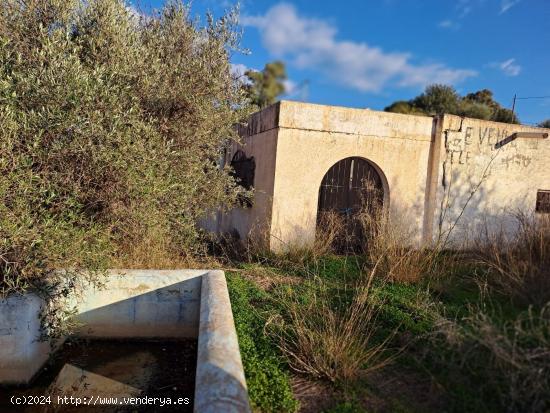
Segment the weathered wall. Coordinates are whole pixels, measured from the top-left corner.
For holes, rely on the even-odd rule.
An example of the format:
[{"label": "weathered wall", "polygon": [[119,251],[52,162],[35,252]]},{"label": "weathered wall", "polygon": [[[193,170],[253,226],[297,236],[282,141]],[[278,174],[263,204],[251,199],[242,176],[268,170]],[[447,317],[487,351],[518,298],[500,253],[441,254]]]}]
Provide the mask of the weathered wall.
[{"label": "weathered wall", "polygon": [[[83,325],[75,334],[82,337],[122,338],[197,337],[199,330],[199,315],[201,304],[201,283],[203,278],[213,272],[206,270],[112,270],[107,276],[104,290],[88,286],[82,296],[71,297],[69,308],[76,306],[78,315],[76,320]],[[22,296],[14,295],[0,301],[0,384],[29,382],[49,357],[52,348],[49,342],[40,341],[40,313],[45,301],[34,294],[30,293]],[[60,339],[56,345],[61,345],[65,339]]]},{"label": "weathered wall", "polygon": [[[75,333],[77,337],[125,338],[167,338],[198,337],[196,384],[195,389],[195,412],[250,412],[246,384],[224,271],[194,270],[111,270],[107,277],[104,290],[89,286],[82,296],[70,297],[69,302],[77,306],[78,320],[83,325]],[[0,384],[27,384],[49,358],[51,348],[49,342],[40,342],[40,311],[45,302],[33,293],[22,296],[12,296],[0,301]],[[57,344],[62,344],[63,338]]]},{"label": "weathered wall", "polygon": [[[512,228],[511,212],[520,210],[528,213],[534,210],[537,189],[550,189],[550,139],[519,138],[504,145],[494,145],[516,132],[550,132],[543,129],[478,120],[449,115],[436,117],[416,116],[287,101],[282,101],[254,115],[248,128],[244,133],[244,152],[256,159],[256,196],[253,208],[235,210],[220,218],[220,232],[229,232],[235,228],[243,239],[259,228],[270,234],[269,241],[272,250],[280,250],[297,245],[311,245],[315,236],[319,188],[324,175],[337,162],[348,157],[361,157],[371,162],[384,180],[385,204],[397,225],[413,234],[415,244],[431,243],[436,239],[445,239],[451,230],[450,240],[468,243],[481,226],[488,222],[493,226]],[[236,144],[228,158],[228,162],[236,150],[242,147]]]},{"label": "weathered wall", "polygon": [[33,294],[22,296],[15,295],[0,301],[0,383],[25,383],[31,380],[38,369],[47,361],[51,348],[49,343],[39,341],[40,335],[40,313],[43,302],[39,297]]},{"label": "weathered wall", "polygon": [[390,207],[391,214],[413,230],[419,241],[422,228],[424,205],[424,193],[433,123],[433,119],[429,117],[411,116],[366,110],[308,104],[284,101],[281,104],[273,202],[272,227],[272,249],[282,249],[293,244],[308,244],[313,241],[315,234],[319,189],[322,179],[331,166],[345,158],[355,156],[363,157],[375,166],[385,182],[385,205]]},{"label": "weathered wall", "polygon": [[440,158],[433,224],[433,234],[435,238],[441,233],[445,236],[453,228],[449,238],[456,245],[472,241],[486,224],[492,230],[513,230],[516,222],[511,215],[516,212],[532,213],[535,207],[536,195],[538,189],[550,189],[550,139],[530,138],[519,138],[501,146],[497,144],[517,132],[550,132],[546,129],[492,122],[449,115],[445,115],[442,122],[440,139],[441,143],[439,153]]},{"label": "weathered wall", "polygon": [[89,337],[125,338],[152,337],[197,337],[199,326],[199,317],[202,276],[208,274],[208,270],[111,270],[105,280],[105,288],[100,289],[87,287],[85,296],[74,302],[78,309],[77,321],[83,325],[77,332],[78,336]]},{"label": "weathered wall", "polygon": [[234,143],[225,160],[226,164],[230,164],[232,158],[236,151],[240,149],[244,151],[247,157],[254,156],[256,165],[254,183],[254,198],[253,207],[247,208],[237,208],[225,214],[220,214],[218,218],[218,226],[215,232],[226,233],[237,231],[242,240],[250,236],[260,237],[269,232],[270,225],[274,180],[274,173],[277,150],[277,128],[279,109],[278,103],[253,115],[250,120],[247,128],[241,131],[242,144]]}]

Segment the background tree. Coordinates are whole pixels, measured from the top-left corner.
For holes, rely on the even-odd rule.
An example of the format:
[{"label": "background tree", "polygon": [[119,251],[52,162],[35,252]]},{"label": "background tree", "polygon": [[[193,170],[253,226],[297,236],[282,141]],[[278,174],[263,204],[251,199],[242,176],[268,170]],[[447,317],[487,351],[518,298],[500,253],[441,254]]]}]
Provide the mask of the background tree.
[{"label": "background tree", "polygon": [[483,89],[473,93],[468,93],[463,99],[463,100],[477,103],[486,105],[492,109],[496,109],[501,106],[493,99],[493,92],[487,89]]},{"label": "background tree", "polygon": [[425,115],[425,112],[416,107],[413,106],[410,102],[406,101],[396,101],[389,106],[384,109],[385,111],[397,113],[417,115]]},{"label": "background tree", "polygon": [[419,109],[425,113],[430,115],[434,115],[446,113],[457,113],[460,105],[460,97],[453,87],[444,85],[435,84],[427,86],[424,92],[411,101],[411,105],[415,108]]},{"label": "background tree", "polygon": [[518,117],[510,110],[503,107],[493,99],[493,93],[487,89],[483,89],[473,93],[469,93],[462,98],[452,86],[434,84],[427,87],[422,94],[408,101],[397,101],[385,108],[384,111],[399,113],[433,115],[445,113],[486,120],[516,124],[520,123]]},{"label": "background tree", "polygon": [[501,107],[499,107],[494,111],[492,116],[491,119],[493,121],[507,123],[516,124],[520,124],[520,123],[519,119],[515,113],[514,113],[509,109]]},{"label": "background tree", "polygon": [[459,115],[474,118],[487,120],[491,120],[494,113],[500,106],[493,98],[493,93],[487,89],[483,89],[473,93],[469,93],[461,99],[460,106]]},{"label": "background tree", "polygon": [[493,116],[493,109],[485,104],[465,99],[460,102],[458,113],[455,113],[461,116],[479,119],[487,120],[491,120]]},{"label": "background tree", "polygon": [[250,81],[245,85],[245,89],[252,104],[257,106],[261,109],[276,102],[277,98],[285,92],[284,82],[287,78],[285,63],[276,60],[275,62],[267,63],[262,71],[249,70],[244,73]]},{"label": "background tree", "polygon": [[546,128],[550,128],[550,118],[548,119],[547,119],[543,121],[536,125],[539,127]]}]

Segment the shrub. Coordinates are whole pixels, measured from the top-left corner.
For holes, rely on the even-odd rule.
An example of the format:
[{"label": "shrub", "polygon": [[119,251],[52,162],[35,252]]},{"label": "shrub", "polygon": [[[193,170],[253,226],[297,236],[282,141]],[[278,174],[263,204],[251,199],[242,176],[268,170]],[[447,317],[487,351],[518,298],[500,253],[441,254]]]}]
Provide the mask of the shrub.
[{"label": "shrub", "polygon": [[[54,269],[70,267],[73,281],[80,271],[105,268],[112,263],[127,265],[146,252],[156,251],[165,255],[161,263],[196,253],[198,233],[194,223],[209,209],[234,202],[238,191],[227,171],[218,169],[216,162],[227,139],[235,136],[233,125],[246,117],[248,108],[239,83],[230,73],[228,53],[238,47],[239,33],[236,29],[236,14],[232,12],[216,21],[209,17],[205,27],[200,27],[190,18],[188,8],[178,1],[170,1],[156,15],[138,16],[120,0],[0,0],[0,210],[0,285],[4,294],[38,286]],[[140,263],[146,267],[154,257],[148,257]]]},{"label": "shrub", "polygon": [[467,99],[462,99],[460,105],[458,112],[460,116],[468,117],[477,119],[490,120],[493,113],[493,109],[486,104]]}]

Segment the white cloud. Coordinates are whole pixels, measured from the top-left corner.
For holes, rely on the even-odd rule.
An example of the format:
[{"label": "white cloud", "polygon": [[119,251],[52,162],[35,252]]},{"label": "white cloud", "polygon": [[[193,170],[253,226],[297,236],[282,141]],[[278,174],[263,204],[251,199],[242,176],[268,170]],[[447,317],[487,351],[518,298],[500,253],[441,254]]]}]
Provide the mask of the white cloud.
[{"label": "white cloud", "polygon": [[445,19],[438,23],[438,26],[441,28],[453,30],[460,28],[460,24],[456,22],[449,19]]},{"label": "white cloud", "polygon": [[472,0],[458,0],[458,1],[455,6],[458,13],[458,18],[463,18],[469,14],[472,10],[474,6]]},{"label": "white cloud", "polygon": [[[488,2],[485,0],[457,0],[454,6],[454,15],[452,19],[446,19],[438,23],[438,27],[449,29],[459,29],[461,25],[460,25],[459,21],[463,20],[467,16],[473,11],[479,8]],[[503,14],[522,0],[495,0],[496,4],[500,3],[498,14]]]},{"label": "white cloud", "polygon": [[501,0],[501,4],[500,13],[498,14],[502,14],[506,12],[511,8],[520,2],[520,0]]},{"label": "white cloud", "polygon": [[520,65],[515,63],[515,58],[514,60],[513,58],[501,63],[500,66],[501,69],[506,75],[511,76],[518,76],[521,71],[521,67]]},{"label": "white cloud", "polygon": [[454,6],[454,15],[452,19],[446,19],[438,23],[438,27],[446,29],[458,30],[461,26],[459,22],[472,12],[472,10],[485,0],[457,0]]},{"label": "white cloud", "polygon": [[287,79],[283,81],[283,83],[285,90],[285,95],[291,95],[295,94],[298,90],[298,84],[292,80],[291,79]]},{"label": "white cloud", "polygon": [[287,3],[280,3],[270,8],[264,16],[243,16],[242,23],[246,26],[256,27],[259,31],[264,45],[274,57],[290,59],[291,63],[300,68],[320,71],[334,81],[351,88],[365,92],[377,92],[390,83],[400,86],[422,86],[436,82],[453,84],[475,75],[475,71],[463,69],[454,69],[441,64],[416,65],[411,62],[411,55],[407,53],[388,52],[363,42],[346,41],[336,39],[337,28],[323,20],[299,16],[294,6]]},{"label": "white cloud", "polygon": [[237,77],[240,77],[244,75],[246,71],[251,70],[250,68],[243,64],[239,64],[231,63],[231,67],[230,69],[232,74]]},{"label": "white cloud", "polygon": [[[454,6],[454,12],[452,18],[444,19],[438,23],[438,27],[446,29],[458,30],[461,26],[461,21],[473,11],[479,8],[488,2],[485,0],[457,0]],[[495,3],[501,2],[500,3],[498,14],[502,14],[508,11],[512,7],[519,3],[522,0],[495,0]]]},{"label": "white cloud", "polygon": [[507,60],[502,62],[494,62],[489,64],[489,66],[495,68],[499,69],[507,76],[513,77],[519,75],[521,71],[521,65],[517,64],[515,58],[511,58]]}]

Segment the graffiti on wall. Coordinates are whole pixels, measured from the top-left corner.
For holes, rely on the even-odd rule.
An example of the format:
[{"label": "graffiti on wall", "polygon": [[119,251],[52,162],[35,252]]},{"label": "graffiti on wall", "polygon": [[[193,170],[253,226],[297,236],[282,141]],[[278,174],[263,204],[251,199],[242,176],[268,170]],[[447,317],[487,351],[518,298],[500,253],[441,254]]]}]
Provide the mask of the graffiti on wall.
[{"label": "graffiti on wall", "polygon": [[488,126],[479,126],[481,127],[468,126],[462,131],[449,131],[447,134],[447,147],[448,158],[451,164],[467,166],[473,164],[478,159],[482,160],[488,157],[494,157],[497,164],[507,169],[514,167],[526,168],[531,164],[532,158],[529,152],[538,148],[538,140],[530,140],[524,148],[528,149],[527,153],[522,153],[518,151],[518,143],[515,139],[510,139],[512,133],[506,129]]}]

